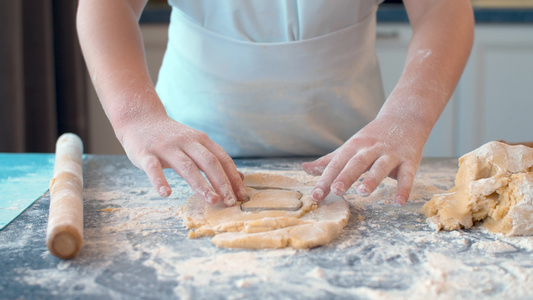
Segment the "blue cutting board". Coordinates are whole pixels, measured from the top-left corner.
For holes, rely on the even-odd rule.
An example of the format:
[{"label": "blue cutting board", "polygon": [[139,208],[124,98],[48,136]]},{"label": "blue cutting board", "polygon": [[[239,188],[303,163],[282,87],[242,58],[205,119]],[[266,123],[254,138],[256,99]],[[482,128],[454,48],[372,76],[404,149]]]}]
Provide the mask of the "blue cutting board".
[{"label": "blue cutting board", "polygon": [[55,154],[26,153],[0,153],[0,231],[22,213],[46,192],[48,189],[49,182],[53,176]]}]

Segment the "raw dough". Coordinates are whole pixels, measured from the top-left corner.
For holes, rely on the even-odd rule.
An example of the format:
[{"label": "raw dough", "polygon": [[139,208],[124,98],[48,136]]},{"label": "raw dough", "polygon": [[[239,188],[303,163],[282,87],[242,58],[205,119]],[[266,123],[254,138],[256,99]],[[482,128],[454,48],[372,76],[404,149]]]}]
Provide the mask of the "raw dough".
[{"label": "raw dough", "polygon": [[455,187],[443,194],[437,194],[422,208],[422,212],[428,217],[427,222],[435,229],[453,230],[472,227],[475,222],[483,222],[483,226],[495,233],[502,233],[506,235],[533,235],[533,148],[520,145],[513,146],[498,142],[490,142],[463,156],[459,160],[459,169],[455,179]]},{"label": "raw dough", "polygon": [[[187,202],[181,209],[181,216],[187,228],[192,229],[189,233],[189,238],[195,238],[205,236],[213,236],[212,241],[217,247],[234,248],[251,248],[255,249],[292,247],[297,248],[310,248],[327,244],[338,236],[347,223],[349,216],[349,206],[343,198],[331,195],[318,204],[313,201],[310,195],[313,187],[305,185],[294,179],[280,175],[258,174],[246,174],[244,181],[248,191],[248,196],[254,198],[254,194],[261,193],[262,195],[254,206],[265,206],[271,208],[275,205],[285,207],[294,205],[294,201],[301,201],[301,208],[295,211],[283,210],[272,210],[245,212],[241,210],[239,204],[233,207],[226,207],[222,204],[210,205],[206,204],[195,196],[191,196]],[[287,197],[289,205],[281,203],[282,198],[275,198],[275,204],[265,204],[264,201],[272,200],[272,195],[280,195]],[[256,189],[252,187],[262,187]]]}]

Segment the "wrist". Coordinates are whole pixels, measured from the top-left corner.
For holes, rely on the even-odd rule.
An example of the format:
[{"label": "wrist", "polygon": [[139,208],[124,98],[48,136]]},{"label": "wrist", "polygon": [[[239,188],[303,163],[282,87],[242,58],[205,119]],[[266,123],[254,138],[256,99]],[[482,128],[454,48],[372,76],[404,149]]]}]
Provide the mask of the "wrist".
[{"label": "wrist", "polygon": [[413,123],[418,126],[428,127],[430,131],[437,121],[446,105],[447,101],[438,95],[422,90],[397,88],[393,91],[380,111],[377,117],[384,115],[391,115],[406,122]]},{"label": "wrist", "polygon": [[[424,105],[424,103],[416,102],[412,99],[410,99],[409,103],[396,103],[393,105],[384,106],[376,118],[379,119],[385,119],[389,122],[393,122],[399,126],[406,128],[412,133],[420,137],[425,141],[429,137],[430,133],[438,118],[438,114],[428,108],[429,104]],[[386,101],[392,100],[390,99]]]},{"label": "wrist", "polygon": [[142,91],[122,93],[121,95],[117,95],[109,104],[106,110],[106,113],[114,130],[115,134],[120,142],[123,143],[124,136],[129,132],[141,130],[148,124],[152,124],[164,119],[168,116],[165,109],[155,91],[146,90]]}]

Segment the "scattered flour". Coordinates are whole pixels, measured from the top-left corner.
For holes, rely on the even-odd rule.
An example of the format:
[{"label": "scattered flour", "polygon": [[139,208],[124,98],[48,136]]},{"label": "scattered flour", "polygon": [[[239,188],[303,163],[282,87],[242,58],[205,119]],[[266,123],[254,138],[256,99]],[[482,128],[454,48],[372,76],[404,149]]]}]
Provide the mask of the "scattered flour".
[{"label": "scattered flour", "polygon": [[[191,194],[190,188],[176,175],[168,174],[168,179],[175,193],[169,198],[161,199],[141,172],[133,168],[117,170],[109,166],[102,167],[100,176],[87,182],[84,195],[86,207],[85,245],[77,258],[71,261],[58,261],[54,267],[35,270],[19,270],[20,277],[14,279],[45,289],[53,289],[57,296],[73,297],[87,295],[111,298],[172,298],[193,299],[216,298],[238,299],[253,298],[295,298],[434,299],[463,299],[468,298],[499,299],[524,299],[531,295],[533,283],[533,237],[506,237],[492,234],[477,228],[467,231],[434,233],[424,222],[425,218],[417,211],[433,194],[451,188],[457,167],[453,161],[444,163],[423,164],[419,170],[409,203],[402,208],[391,204],[395,189],[395,181],[386,179],[373,194],[365,198],[355,195],[355,184],[346,195],[352,214],[349,223],[340,237],[329,245],[308,250],[281,249],[265,250],[218,249],[206,238],[187,240],[187,231],[177,216],[178,209]],[[296,170],[299,166],[294,163],[264,164],[260,166],[246,166],[239,169],[243,172],[268,171],[286,176],[292,176],[301,181],[315,182],[317,178]],[[42,253],[42,259],[52,260],[50,253]]]}]

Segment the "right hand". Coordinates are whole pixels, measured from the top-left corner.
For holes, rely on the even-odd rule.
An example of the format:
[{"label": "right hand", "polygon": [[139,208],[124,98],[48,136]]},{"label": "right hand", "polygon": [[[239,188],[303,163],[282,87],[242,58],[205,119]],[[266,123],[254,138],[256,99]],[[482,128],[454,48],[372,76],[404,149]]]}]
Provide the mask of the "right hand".
[{"label": "right hand", "polygon": [[[171,193],[171,189],[163,173],[163,169],[171,168],[186,181],[199,197],[210,204],[215,204],[221,199],[226,206],[232,206],[238,201],[246,201],[247,194],[241,176],[230,156],[204,133],[186,126],[171,119],[166,113],[156,116],[144,117],[123,128],[119,137],[127,155],[134,165],[143,170],[148,176],[152,184],[162,197],[168,197]],[[203,177],[201,171],[205,174],[210,183]]]}]

